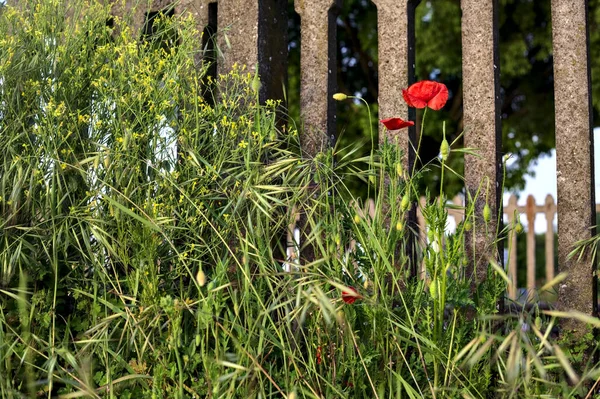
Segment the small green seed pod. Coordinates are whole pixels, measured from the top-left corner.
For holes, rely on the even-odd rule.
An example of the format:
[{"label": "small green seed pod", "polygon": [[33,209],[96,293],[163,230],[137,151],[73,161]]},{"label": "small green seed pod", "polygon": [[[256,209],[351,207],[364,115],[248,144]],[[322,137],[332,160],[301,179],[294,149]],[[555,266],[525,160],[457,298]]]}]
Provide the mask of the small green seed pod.
[{"label": "small green seed pod", "polygon": [[396,168],[396,172],[398,177],[402,177],[403,175],[403,168],[401,162],[397,162],[395,168]]},{"label": "small green seed pod", "polygon": [[490,221],[491,219],[491,210],[490,206],[486,203],[483,209],[483,216],[484,220],[486,223]]},{"label": "small green seed pod", "polygon": [[401,211],[403,212],[407,210],[410,206],[410,199],[408,194],[405,194],[402,199],[401,202]]},{"label": "small green seed pod", "polygon": [[441,158],[443,162],[447,160],[450,153],[450,147],[448,141],[445,139],[443,139],[443,140],[440,147]]},{"label": "small green seed pod", "polygon": [[471,221],[470,220],[466,220],[464,223],[464,230],[467,231],[471,231],[473,227],[473,225]]},{"label": "small green seed pod", "polygon": [[519,234],[523,232],[523,226],[520,221],[518,221],[515,226],[515,231],[518,235]]},{"label": "small green seed pod", "polygon": [[396,231],[402,231],[404,226],[403,225],[402,220],[399,220],[396,224],[395,229],[396,227]]},{"label": "small green seed pod", "polygon": [[431,296],[433,300],[437,299],[438,295],[437,279],[435,277],[431,282],[429,287],[429,291]]}]

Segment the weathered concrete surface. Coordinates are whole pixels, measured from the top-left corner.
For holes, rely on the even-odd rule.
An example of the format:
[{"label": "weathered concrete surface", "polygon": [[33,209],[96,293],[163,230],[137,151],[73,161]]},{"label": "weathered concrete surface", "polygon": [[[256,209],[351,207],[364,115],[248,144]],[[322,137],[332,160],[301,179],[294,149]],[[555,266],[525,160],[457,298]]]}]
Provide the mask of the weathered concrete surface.
[{"label": "weathered concrete surface", "polygon": [[[379,118],[399,117],[405,119],[415,121],[417,112],[413,109],[409,109],[402,95],[402,89],[406,89],[414,80],[414,66],[415,58],[414,41],[414,11],[420,0],[372,0],[377,8],[379,63],[378,67],[379,87],[378,94]],[[389,131],[383,125],[379,124],[379,145],[387,141],[398,144],[403,150],[404,155],[402,160],[404,168],[410,175],[415,164],[415,152],[410,142],[416,147],[416,126],[397,131]],[[411,235],[405,249],[410,263],[411,275],[416,276],[420,275],[419,266],[416,261],[416,248],[418,244],[415,238]],[[410,229],[419,230],[415,205],[409,211],[407,217],[407,224]]]},{"label": "weathered concrete surface", "polygon": [[[252,1],[244,0],[220,0],[218,3],[218,24],[219,46],[224,58],[217,61],[219,74],[223,74],[230,70],[233,64],[246,65],[250,71],[254,71],[257,65],[258,59],[257,53],[259,8],[257,0]],[[227,37],[230,47],[224,37],[224,33]]]},{"label": "weathered concrete surface", "polygon": [[[249,71],[254,73],[258,69],[262,85],[260,91],[260,100],[264,101],[269,98],[274,99],[283,99],[283,86],[287,77],[287,2],[283,0],[218,0],[218,24],[219,46],[224,58],[217,59],[218,73],[223,74],[228,72],[234,64],[246,65]],[[225,41],[224,33],[228,37]]]},{"label": "weathered concrete surface", "polygon": [[[568,255],[576,241],[590,238],[594,232],[589,228],[595,224],[594,204],[593,153],[593,140],[590,116],[590,82],[586,19],[586,0],[552,0],[552,18],[554,65],[555,107],[557,171],[558,249],[559,271],[569,273],[567,280],[560,284],[558,306],[564,310],[576,310],[591,315],[593,311],[593,270],[591,257],[568,259]],[[580,324],[573,321],[562,325],[583,332]]]},{"label": "weathered concrete surface", "polygon": [[[407,7],[410,0],[372,0],[377,7],[378,44],[379,52],[379,64],[378,68],[379,86],[378,98],[379,110],[379,119],[398,117],[409,120],[408,107],[403,99],[402,90],[407,88],[409,84],[409,39]],[[391,142],[397,142],[404,151],[404,165],[405,171],[412,167],[413,162],[409,160],[409,138],[408,129],[396,131],[389,131],[383,125],[379,123],[379,143],[384,143],[386,139]]]},{"label": "weathered concrete surface", "polygon": [[175,13],[179,15],[183,15],[190,14],[194,19],[196,28],[201,35],[202,33],[209,22],[209,4],[217,2],[215,0],[180,0],[175,3]]},{"label": "weathered concrete surface", "polygon": [[[501,167],[500,149],[501,145],[501,133],[499,115],[499,84],[497,48],[496,0],[461,0],[462,14],[463,79],[465,146],[477,149],[480,156],[465,155],[465,186],[471,197],[475,199],[475,215],[474,228],[467,237],[468,242],[475,244],[467,244],[469,260],[467,274],[475,273],[472,288],[485,279],[489,260],[502,256],[495,243],[498,223],[497,218],[501,195],[500,191]],[[485,224],[482,215],[486,202],[491,209],[491,221]],[[475,198],[477,191],[481,186],[481,194]]]},{"label": "weathered concrete surface", "polygon": [[335,24],[330,25],[330,9],[338,4],[339,0],[295,0],[295,9],[301,18],[301,81],[300,98],[301,116],[304,126],[302,130],[301,141],[303,152],[309,156],[314,156],[318,151],[327,148],[330,136],[335,134],[334,114],[335,106],[331,97],[334,93],[332,89],[336,79],[336,67],[334,61],[337,53],[331,49],[331,42],[335,43]]}]

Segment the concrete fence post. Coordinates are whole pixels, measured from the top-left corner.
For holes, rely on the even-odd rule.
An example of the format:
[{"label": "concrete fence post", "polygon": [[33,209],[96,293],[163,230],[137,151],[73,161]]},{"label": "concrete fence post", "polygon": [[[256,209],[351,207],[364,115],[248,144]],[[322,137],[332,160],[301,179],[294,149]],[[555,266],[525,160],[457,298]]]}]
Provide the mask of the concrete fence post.
[{"label": "concrete fence post", "polygon": [[[462,16],[463,101],[464,113],[463,118],[465,129],[464,146],[477,149],[478,156],[465,154],[465,183],[468,194],[467,200],[474,200],[474,227],[467,237],[468,242],[475,243],[467,245],[469,260],[467,275],[473,275],[472,290],[476,289],[477,285],[486,278],[488,264],[491,258],[501,262],[502,251],[498,250],[495,242],[498,223],[498,214],[501,203],[501,128],[499,114],[499,75],[497,11],[497,0],[461,0]],[[491,209],[491,220],[485,224],[482,214],[486,203]],[[475,194],[481,189],[480,195]]]},{"label": "concrete fence post", "polygon": [[[595,209],[593,165],[593,140],[591,120],[591,104],[587,16],[587,0],[551,0],[554,73],[556,144],[557,170],[558,252],[559,271],[568,273],[568,278],[560,284],[558,303],[562,310],[575,310],[588,314],[597,314],[597,308],[595,266],[590,256],[568,258],[568,254],[572,251],[574,243],[591,237],[596,233],[591,227],[595,225]],[[580,322],[571,321],[563,324],[564,328],[576,330],[582,334],[586,332]]]},{"label": "concrete fence post", "polygon": [[335,18],[336,8],[340,5],[340,0],[295,0],[295,9],[301,19],[301,70],[300,105],[303,127],[300,139],[303,152],[311,157],[321,150],[326,149],[335,137],[335,105],[332,95],[336,92],[337,54],[337,47]]}]

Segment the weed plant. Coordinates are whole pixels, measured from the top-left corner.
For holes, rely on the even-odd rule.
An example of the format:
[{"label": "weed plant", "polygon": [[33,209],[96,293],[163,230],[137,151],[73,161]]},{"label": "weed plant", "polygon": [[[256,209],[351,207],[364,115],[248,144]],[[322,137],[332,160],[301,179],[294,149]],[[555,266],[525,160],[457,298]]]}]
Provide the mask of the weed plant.
[{"label": "weed plant", "polygon": [[[0,397],[141,398],[412,398],[565,397],[583,392],[584,383],[598,375],[590,363],[575,371],[566,354],[549,337],[555,318],[497,316],[497,307],[508,281],[501,267],[490,268],[487,280],[472,294],[470,276],[466,275],[465,230],[486,220],[467,206],[464,220],[452,235],[446,232],[447,212],[444,199],[428,202],[421,210],[429,226],[427,242],[420,242],[406,216],[419,197],[416,181],[430,168],[439,167],[452,174],[442,158],[409,176],[397,143],[388,142],[368,157],[354,159],[352,149],[327,148],[312,158],[302,155],[297,127],[281,124],[281,105],[273,100],[260,105],[256,91],[258,77],[241,66],[215,78],[207,75],[207,64],[198,63],[200,37],[190,16],[154,19],[154,36],[140,39],[127,20],[111,16],[108,6],[83,1],[26,0],[18,8],[0,8],[0,170]],[[376,195],[373,213],[365,211],[343,183],[349,175],[363,180]],[[299,246],[292,230],[298,214],[302,220]],[[410,243],[416,242],[417,260],[406,257]],[[411,277],[412,266],[423,272]],[[455,148],[446,156],[460,156]]]}]

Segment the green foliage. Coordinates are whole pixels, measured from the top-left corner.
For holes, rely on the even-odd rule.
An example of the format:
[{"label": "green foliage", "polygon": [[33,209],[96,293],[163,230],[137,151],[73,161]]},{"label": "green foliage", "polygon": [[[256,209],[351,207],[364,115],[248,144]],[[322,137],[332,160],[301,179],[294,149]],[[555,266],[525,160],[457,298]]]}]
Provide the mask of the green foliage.
[{"label": "green foliage", "polygon": [[[538,342],[518,324],[505,323],[505,334],[498,330],[496,304],[506,288],[503,269],[489,269],[488,278],[473,291],[467,270],[465,222],[449,237],[445,231],[447,212],[444,201],[426,203],[421,209],[430,228],[429,240],[417,246],[416,265],[405,255],[414,235],[406,219],[410,201],[402,208],[402,198],[420,198],[419,182],[426,170],[411,176],[397,172],[402,156],[397,143],[387,143],[372,154],[357,158],[353,152],[332,148],[306,160],[299,156],[297,130],[278,126],[277,102],[260,103],[252,85],[253,77],[242,65],[217,78],[206,75],[207,65],[196,65],[199,35],[191,18],[157,16],[150,35],[139,40],[123,20],[116,18],[108,25],[109,9],[95,2],[72,2],[68,14],[63,1],[28,0],[23,10],[4,8],[0,20],[0,145],[5,155],[0,166],[0,388],[2,398],[36,397],[151,398],[248,397],[359,398],[491,396],[526,397],[533,390],[557,395],[575,391],[560,373],[546,373],[544,368],[568,367],[547,337]],[[349,177],[359,179],[378,195],[372,215],[364,211],[346,183]],[[282,240],[299,212],[302,247]],[[427,165],[441,170],[440,181],[449,170],[444,158]],[[586,366],[578,370],[582,384],[597,376]],[[424,266],[423,278],[410,277],[411,266]],[[536,331],[548,334],[555,320],[551,318]],[[465,211],[468,223],[478,217],[470,206]],[[463,151],[452,147],[448,161]],[[521,365],[532,372],[515,375]]]},{"label": "green foliage", "polygon": [[[524,187],[526,175],[531,173],[530,168],[538,157],[549,154],[555,145],[554,132],[553,78],[550,0],[533,1],[527,0],[499,0],[499,45],[503,152],[514,154],[514,163],[507,169],[505,181],[507,190],[515,191]],[[439,127],[445,120],[450,143],[464,131],[462,119],[462,97],[461,13],[459,0],[422,1],[416,9],[416,80],[433,79],[446,83],[450,92],[449,102],[442,111],[429,116],[420,156],[424,164],[437,157],[442,137]],[[352,95],[360,94],[369,104],[376,104],[378,95],[377,56],[377,12],[373,2],[365,0],[348,0],[343,2],[338,19],[338,77],[339,91]],[[592,79],[593,119],[600,121],[600,1],[589,0],[590,63]],[[361,128],[355,104],[347,103],[338,105],[337,114],[338,134],[341,138],[340,148],[356,145],[366,155],[369,151],[365,130]],[[290,99],[296,101],[299,84],[299,19],[290,24]],[[449,197],[462,190],[463,184],[459,178],[447,176],[445,186]],[[439,173],[433,169],[425,178],[424,183],[434,192],[439,192]],[[449,161],[453,169],[463,175],[463,158],[455,157]],[[352,189],[356,195],[365,195],[366,187],[358,185]],[[290,101],[292,115],[297,116],[296,102]]]}]

